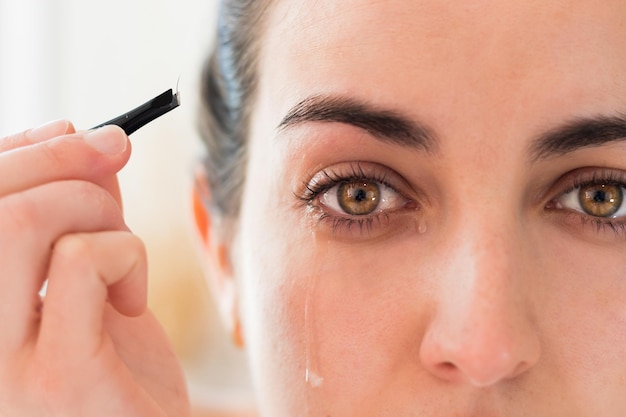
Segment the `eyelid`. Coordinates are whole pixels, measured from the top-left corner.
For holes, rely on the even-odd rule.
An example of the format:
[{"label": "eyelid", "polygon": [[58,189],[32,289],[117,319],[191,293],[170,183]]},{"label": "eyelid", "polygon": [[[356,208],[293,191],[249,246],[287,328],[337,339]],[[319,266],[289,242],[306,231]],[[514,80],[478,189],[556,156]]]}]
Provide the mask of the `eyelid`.
[{"label": "eyelid", "polygon": [[618,169],[603,167],[584,167],[569,172],[558,179],[547,194],[551,201],[579,187],[598,182],[605,182],[617,184],[626,184],[626,171]]},{"label": "eyelid", "polygon": [[353,180],[361,180],[366,179],[370,181],[375,181],[390,188],[408,200],[414,201],[418,201],[420,206],[429,203],[424,193],[413,187],[399,174],[394,170],[388,167],[375,162],[355,161],[338,163],[322,169],[311,175],[309,179],[303,183],[302,187],[297,193],[301,200],[308,200],[342,182]]}]

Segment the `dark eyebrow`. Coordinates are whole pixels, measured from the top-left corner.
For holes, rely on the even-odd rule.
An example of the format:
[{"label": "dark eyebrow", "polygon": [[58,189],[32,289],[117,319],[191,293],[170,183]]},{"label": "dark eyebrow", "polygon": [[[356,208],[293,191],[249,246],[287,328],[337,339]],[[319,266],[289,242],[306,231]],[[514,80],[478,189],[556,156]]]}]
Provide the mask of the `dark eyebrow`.
[{"label": "dark eyebrow", "polygon": [[[278,129],[283,129],[308,122],[333,122],[351,125],[364,130],[377,139],[402,146],[417,148],[430,153],[434,152],[438,146],[438,140],[429,128],[394,110],[383,109],[353,98],[338,96],[317,95],[306,98],[292,107],[279,124]],[[626,141],[626,115],[574,119],[543,134],[531,141],[530,152],[532,160],[536,161],[573,152],[584,148],[601,146],[612,142]]]},{"label": "dark eyebrow", "polygon": [[290,110],[279,124],[278,129],[283,129],[303,123],[310,122],[332,122],[348,124],[364,130],[377,139],[382,141],[420,149],[427,152],[431,152],[436,148],[437,142],[434,136],[426,126],[417,123],[396,111],[378,108],[367,103],[348,97],[316,95],[305,99],[297,104]]},{"label": "dark eyebrow", "polygon": [[534,161],[555,156],[560,156],[584,148],[601,146],[612,142],[621,141],[626,141],[626,117],[620,115],[611,117],[603,116],[592,118],[577,119],[547,132],[536,139],[531,143],[530,153]]}]

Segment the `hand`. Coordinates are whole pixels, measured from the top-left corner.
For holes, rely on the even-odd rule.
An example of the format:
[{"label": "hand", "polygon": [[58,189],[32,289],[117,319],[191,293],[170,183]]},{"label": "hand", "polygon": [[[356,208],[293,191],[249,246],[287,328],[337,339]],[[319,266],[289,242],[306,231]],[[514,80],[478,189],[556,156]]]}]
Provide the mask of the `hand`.
[{"label": "hand", "polygon": [[[0,306],[0,416],[188,416],[190,412],[183,376],[175,356],[160,326],[146,307],[146,256],[142,242],[129,232],[123,220],[118,186],[115,174],[129,160],[130,143],[122,130],[116,127],[106,127],[93,132],[76,133],[69,122],[58,122],[0,140]],[[47,278],[48,284],[45,300],[38,293]]]}]

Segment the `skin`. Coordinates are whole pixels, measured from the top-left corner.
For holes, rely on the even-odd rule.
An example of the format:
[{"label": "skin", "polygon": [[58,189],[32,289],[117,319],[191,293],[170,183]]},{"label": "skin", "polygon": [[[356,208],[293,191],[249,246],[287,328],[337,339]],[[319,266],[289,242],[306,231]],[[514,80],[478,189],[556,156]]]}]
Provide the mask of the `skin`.
[{"label": "skin", "polygon": [[[183,376],[175,356],[160,326],[146,307],[146,256],[143,244],[124,224],[115,173],[126,163],[131,153],[127,136],[118,127],[106,127],[91,134],[76,132],[68,121],[60,121],[0,139],[0,173],[3,179],[0,189],[0,287],[0,320],[3,324],[0,347],[0,415],[45,416],[184,416],[190,413]],[[45,299],[37,293],[47,278],[48,284]]]},{"label": "skin", "polygon": [[[563,197],[582,173],[625,178],[626,145],[619,141],[537,159],[528,152],[537,137],[581,117],[613,116],[626,112],[626,7],[623,1],[467,1],[347,1],[277,2],[269,11],[266,33],[262,34],[258,93],[254,104],[248,165],[241,212],[232,235],[224,232],[218,217],[197,211],[212,279],[230,327],[244,335],[262,416],[582,416],[621,416],[625,414],[626,276],[624,216],[612,220],[614,228],[585,214]],[[308,122],[277,129],[288,111],[303,99],[318,95],[347,97],[406,115],[412,122],[425,124],[438,140],[432,152],[378,140],[361,128],[335,122]],[[366,176],[381,172],[408,204],[394,206],[368,228],[337,226],[319,214],[349,218],[317,197],[304,203],[297,198],[311,179],[322,170],[343,174],[357,162]]]}]

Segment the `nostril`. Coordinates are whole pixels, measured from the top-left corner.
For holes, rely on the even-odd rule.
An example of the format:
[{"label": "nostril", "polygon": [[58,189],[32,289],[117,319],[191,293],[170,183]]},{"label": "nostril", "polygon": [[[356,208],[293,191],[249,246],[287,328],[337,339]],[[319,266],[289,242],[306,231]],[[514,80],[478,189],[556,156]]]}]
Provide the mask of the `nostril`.
[{"label": "nostril", "polygon": [[523,373],[529,368],[533,365],[532,364],[526,361],[521,361],[515,368],[511,374],[511,378]]},{"label": "nostril", "polygon": [[447,362],[442,362],[436,365],[438,375],[443,378],[450,381],[457,380],[459,376],[459,371],[457,367],[454,363],[446,361]]},{"label": "nostril", "polygon": [[440,367],[443,369],[441,370],[451,371],[455,369],[456,368],[454,364],[450,362],[444,362],[440,364]]}]

